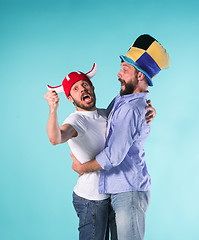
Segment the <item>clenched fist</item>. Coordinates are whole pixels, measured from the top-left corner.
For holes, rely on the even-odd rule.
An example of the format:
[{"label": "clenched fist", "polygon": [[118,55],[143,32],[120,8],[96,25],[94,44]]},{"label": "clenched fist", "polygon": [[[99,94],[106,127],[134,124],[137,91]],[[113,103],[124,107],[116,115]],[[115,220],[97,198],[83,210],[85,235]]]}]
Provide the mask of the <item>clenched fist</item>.
[{"label": "clenched fist", "polygon": [[46,100],[49,105],[51,111],[56,111],[58,107],[59,99],[58,94],[54,91],[50,91],[48,92],[44,95],[44,96]]}]

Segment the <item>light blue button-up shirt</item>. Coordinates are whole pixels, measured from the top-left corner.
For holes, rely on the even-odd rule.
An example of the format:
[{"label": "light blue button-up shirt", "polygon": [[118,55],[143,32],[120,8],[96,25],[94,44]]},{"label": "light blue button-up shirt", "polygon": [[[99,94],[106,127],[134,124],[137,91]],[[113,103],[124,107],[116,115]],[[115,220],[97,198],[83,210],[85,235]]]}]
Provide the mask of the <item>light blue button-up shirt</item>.
[{"label": "light blue button-up shirt", "polygon": [[109,115],[108,126],[108,134],[105,145],[105,149],[95,157],[97,161],[103,169],[101,172],[99,184],[99,192],[102,193],[112,193],[110,194],[132,191],[149,191],[151,184],[151,179],[146,167],[144,145],[146,139],[150,132],[150,125],[146,125],[145,116],[146,112],[145,108],[147,105],[146,100],[149,93],[146,92],[142,93],[138,93],[121,96],[119,95],[115,98],[112,110]]}]

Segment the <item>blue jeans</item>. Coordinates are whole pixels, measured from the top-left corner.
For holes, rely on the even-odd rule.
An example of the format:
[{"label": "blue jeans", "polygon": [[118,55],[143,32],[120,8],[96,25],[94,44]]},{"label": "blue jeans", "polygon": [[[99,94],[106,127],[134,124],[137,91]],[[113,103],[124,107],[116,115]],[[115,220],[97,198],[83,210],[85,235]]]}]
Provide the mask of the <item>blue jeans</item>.
[{"label": "blue jeans", "polygon": [[144,239],[145,227],[145,214],[147,210],[150,200],[150,192],[148,191],[136,191],[134,192],[128,192],[113,194],[111,196],[111,204],[115,213],[116,222],[117,230],[118,240],[140,240]]},{"label": "blue jeans", "polygon": [[89,200],[82,198],[78,196],[73,192],[73,204],[77,214],[79,218],[79,240],[108,240],[108,233],[109,235],[108,226],[108,221],[110,205],[110,199],[101,200],[97,201]]}]

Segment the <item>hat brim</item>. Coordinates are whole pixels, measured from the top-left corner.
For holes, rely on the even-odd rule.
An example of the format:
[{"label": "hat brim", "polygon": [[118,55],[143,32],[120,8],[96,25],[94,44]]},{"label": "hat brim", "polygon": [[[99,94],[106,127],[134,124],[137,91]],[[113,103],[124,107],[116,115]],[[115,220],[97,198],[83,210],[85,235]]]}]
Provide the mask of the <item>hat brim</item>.
[{"label": "hat brim", "polygon": [[120,56],[121,60],[122,60],[127,63],[133,66],[138,70],[143,73],[146,77],[148,81],[149,86],[153,86],[152,80],[151,78],[146,71],[144,71],[141,67],[136,64],[136,62],[135,62],[130,58],[122,55]]}]

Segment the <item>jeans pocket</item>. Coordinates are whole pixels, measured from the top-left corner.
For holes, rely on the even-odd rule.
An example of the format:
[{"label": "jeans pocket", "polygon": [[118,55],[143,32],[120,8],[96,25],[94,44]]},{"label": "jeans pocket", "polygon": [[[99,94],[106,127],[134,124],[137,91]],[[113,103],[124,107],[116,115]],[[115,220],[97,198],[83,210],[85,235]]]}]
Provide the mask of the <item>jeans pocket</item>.
[{"label": "jeans pocket", "polygon": [[140,206],[143,211],[146,212],[148,208],[150,201],[150,191],[141,191],[139,192],[138,192],[140,200]]},{"label": "jeans pocket", "polygon": [[73,201],[73,204],[76,212],[79,219],[79,227],[81,227],[89,223],[92,220],[89,217],[89,203],[87,202],[83,202],[85,203]]}]

